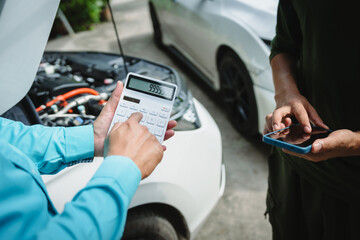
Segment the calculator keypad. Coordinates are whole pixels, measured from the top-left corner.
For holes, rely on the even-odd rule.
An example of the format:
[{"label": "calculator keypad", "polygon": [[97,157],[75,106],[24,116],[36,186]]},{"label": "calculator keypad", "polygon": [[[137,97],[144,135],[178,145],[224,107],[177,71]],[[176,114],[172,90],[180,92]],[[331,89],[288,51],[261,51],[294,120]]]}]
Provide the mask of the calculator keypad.
[{"label": "calculator keypad", "polygon": [[112,124],[111,129],[116,122],[123,122],[127,120],[131,115],[136,112],[140,112],[143,114],[143,118],[141,119],[140,124],[147,127],[150,133],[152,133],[157,139],[162,144],[164,136],[168,118],[170,117],[170,107],[162,107],[159,109],[151,109],[143,107],[139,108],[135,105],[130,105],[125,102],[119,104],[116,114],[114,117],[113,125]]}]

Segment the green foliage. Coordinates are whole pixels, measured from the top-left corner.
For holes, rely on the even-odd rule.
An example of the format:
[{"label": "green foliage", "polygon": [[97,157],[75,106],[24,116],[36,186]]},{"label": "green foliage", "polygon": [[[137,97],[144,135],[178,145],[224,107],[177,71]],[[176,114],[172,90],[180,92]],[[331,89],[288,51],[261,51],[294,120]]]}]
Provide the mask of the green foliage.
[{"label": "green foliage", "polygon": [[67,18],[73,28],[75,32],[91,29],[92,24],[100,22],[100,16],[102,11],[106,4],[106,0],[62,0],[60,4],[60,8],[63,12]]}]

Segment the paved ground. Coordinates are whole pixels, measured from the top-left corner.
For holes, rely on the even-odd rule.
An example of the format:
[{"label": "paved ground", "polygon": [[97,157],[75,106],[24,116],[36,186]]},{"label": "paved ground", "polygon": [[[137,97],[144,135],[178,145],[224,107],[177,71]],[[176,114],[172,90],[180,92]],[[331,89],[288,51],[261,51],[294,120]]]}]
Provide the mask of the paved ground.
[{"label": "paved ground", "polygon": [[[166,53],[156,48],[152,40],[152,28],[146,0],[112,0],[113,8],[125,54],[139,57],[174,67],[187,81],[193,94],[208,110],[214,118],[221,130],[224,155],[227,177],[227,183],[225,193],[194,240],[232,239],[237,240],[266,240],[271,239],[271,228],[268,222],[264,217],[267,182],[267,167],[266,158],[269,148],[263,144],[259,138],[250,140],[245,138],[236,132],[211,94],[203,93],[205,88],[194,75]],[[117,43],[111,23],[98,24],[93,31],[79,33],[72,37],[64,37],[48,42],[47,50],[90,50],[112,52],[118,53]]]}]

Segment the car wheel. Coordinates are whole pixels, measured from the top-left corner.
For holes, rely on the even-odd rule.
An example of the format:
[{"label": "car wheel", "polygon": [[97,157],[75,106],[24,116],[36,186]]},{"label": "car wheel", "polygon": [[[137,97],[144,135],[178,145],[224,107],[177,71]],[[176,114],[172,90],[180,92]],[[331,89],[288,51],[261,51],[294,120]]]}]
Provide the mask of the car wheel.
[{"label": "car wheel", "polygon": [[237,54],[231,51],[227,51],[222,57],[219,63],[220,84],[221,88],[220,92],[222,97],[225,109],[234,127],[241,133],[247,136],[251,136],[257,134],[258,130],[257,129],[258,125],[256,101],[251,78],[244,64]]},{"label": "car wheel", "polygon": [[169,221],[165,218],[155,213],[151,212],[142,212],[138,213],[129,215],[126,224],[122,240],[177,240],[179,239],[175,229]]},{"label": "car wheel", "polygon": [[163,47],[162,36],[161,26],[159,21],[157,15],[156,11],[153,5],[150,2],[149,6],[150,14],[152,21],[153,28],[154,34],[154,41],[156,45],[160,48],[162,48]]}]

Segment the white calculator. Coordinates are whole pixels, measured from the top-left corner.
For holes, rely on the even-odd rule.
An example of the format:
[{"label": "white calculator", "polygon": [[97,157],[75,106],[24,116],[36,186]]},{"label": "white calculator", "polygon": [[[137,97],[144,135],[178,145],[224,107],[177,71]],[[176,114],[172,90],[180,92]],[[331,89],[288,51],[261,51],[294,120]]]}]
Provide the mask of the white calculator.
[{"label": "white calculator", "polygon": [[143,117],[140,124],[146,126],[153,135],[157,138],[161,144],[163,141],[167,126],[168,121],[169,121],[177,90],[177,86],[174,84],[147,77],[138,74],[130,73],[127,76],[122,94],[110,127],[109,132],[116,122],[125,122],[134,112],[139,112],[143,114]]}]

